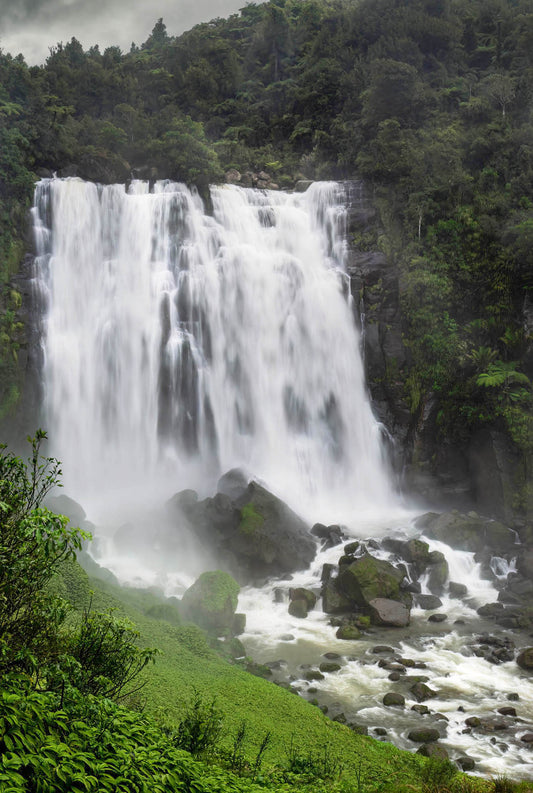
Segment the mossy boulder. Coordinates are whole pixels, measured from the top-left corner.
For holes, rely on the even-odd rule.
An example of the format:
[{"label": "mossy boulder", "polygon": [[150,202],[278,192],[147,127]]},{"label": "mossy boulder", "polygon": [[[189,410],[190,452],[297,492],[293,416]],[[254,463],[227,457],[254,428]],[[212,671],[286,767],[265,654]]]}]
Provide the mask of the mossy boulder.
[{"label": "mossy boulder", "polygon": [[237,558],[251,572],[258,575],[275,575],[307,568],[315,556],[317,546],[309,531],[307,524],[282,501],[256,482],[250,482],[244,495],[236,502],[240,508],[239,522],[231,540],[231,551]]},{"label": "mossy boulder", "polygon": [[435,742],[440,738],[440,734],[437,729],[429,727],[424,727],[411,730],[408,734],[408,737],[411,741],[425,744]]},{"label": "mossy boulder", "polygon": [[508,527],[498,521],[483,517],[474,512],[470,512],[466,514],[453,511],[436,515],[430,512],[417,521],[417,525],[423,526],[425,535],[445,542],[456,549],[474,552],[480,552],[488,548],[493,552],[501,554],[512,551],[515,541],[515,535]]},{"label": "mossy boulder", "polygon": [[337,587],[340,593],[346,597],[355,607],[368,608],[371,601],[380,598],[384,598],[403,602],[410,606],[411,599],[409,595],[400,590],[400,585],[405,577],[405,573],[386,561],[375,558],[370,555],[366,555],[357,559],[351,564],[340,571],[337,581]]},{"label": "mossy boulder", "polygon": [[184,593],[181,603],[182,614],[199,626],[216,636],[229,635],[232,631],[240,588],[238,584],[228,573],[220,571],[203,572],[190,588]]},{"label": "mossy boulder", "polygon": [[250,482],[243,491],[244,480],[240,479],[235,472],[229,472],[218,484],[232,494],[239,493],[238,498],[233,498],[225,492],[218,492],[214,497],[198,501],[195,491],[182,491],[167,502],[167,510],[180,527],[185,521],[197,537],[219,558],[223,559],[228,568],[243,581],[251,581],[260,577],[281,575],[308,567],[316,554],[317,542],[310,534],[308,525],[282,501],[256,482]]},{"label": "mossy boulder", "polygon": [[348,624],[340,626],[336,632],[336,638],[343,640],[356,640],[360,638],[361,634],[359,630],[355,625]]}]

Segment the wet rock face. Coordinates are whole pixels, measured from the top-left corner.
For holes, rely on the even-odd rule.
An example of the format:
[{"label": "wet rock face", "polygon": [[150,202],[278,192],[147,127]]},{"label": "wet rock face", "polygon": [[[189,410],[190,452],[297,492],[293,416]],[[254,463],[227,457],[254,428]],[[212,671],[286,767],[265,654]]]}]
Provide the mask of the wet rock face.
[{"label": "wet rock face", "polygon": [[451,512],[438,513],[426,513],[418,518],[415,523],[416,527],[423,530],[425,535],[442,541],[459,550],[474,552],[482,552],[488,548],[495,554],[504,554],[514,550],[515,542],[515,534],[505,525],[498,521],[483,517],[474,512],[464,514],[455,510]]},{"label": "wet rock face", "polygon": [[282,501],[256,482],[245,483],[245,473],[233,469],[221,478],[220,483],[225,492],[219,492],[213,497],[199,501],[196,492],[188,490],[177,493],[167,504],[167,509],[178,525],[185,521],[193,532],[202,539],[209,550],[225,561],[228,568],[243,581],[250,581],[263,576],[276,576],[307,568],[315,556],[317,545],[310,533],[307,524]]}]

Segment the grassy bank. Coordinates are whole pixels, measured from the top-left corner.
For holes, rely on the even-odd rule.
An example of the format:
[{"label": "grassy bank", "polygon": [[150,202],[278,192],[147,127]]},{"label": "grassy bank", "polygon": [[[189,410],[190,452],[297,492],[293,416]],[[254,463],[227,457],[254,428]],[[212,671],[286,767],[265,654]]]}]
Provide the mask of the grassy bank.
[{"label": "grassy bank", "polygon": [[[113,608],[135,622],[145,645],[159,648],[162,652],[155,665],[144,672],[143,705],[146,713],[161,723],[169,724],[179,722],[196,692],[204,702],[212,702],[223,715],[222,732],[212,762],[231,755],[241,724],[245,723],[245,737],[241,748],[248,766],[252,766],[264,735],[269,733],[271,737],[262,762],[263,783],[280,790],[287,782],[312,790],[367,791],[438,790],[479,791],[495,789],[492,783],[468,778],[458,773],[451,776],[449,764],[431,761],[362,735],[355,734],[348,727],[330,720],[317,708],[298,696],[227,661],[211,648],[204,633],[193,625],[174,625],[146,614],[157,609],[157,597],[154,593],[119,588],[91,579],[91,587],[95,590],[94,606],[99,609]],[[289,774],[289,768],[301,770],[299,775]]]}]

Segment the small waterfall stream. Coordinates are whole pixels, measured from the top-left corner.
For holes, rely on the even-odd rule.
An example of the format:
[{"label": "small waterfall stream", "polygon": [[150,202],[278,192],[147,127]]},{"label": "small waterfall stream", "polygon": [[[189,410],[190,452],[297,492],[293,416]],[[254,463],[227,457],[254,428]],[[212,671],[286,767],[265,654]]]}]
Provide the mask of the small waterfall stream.
[{"label": "small waterfall stream", "polygon": [[[159,586],[169,594],[179,594],[211,560],[184,558],[160,559],[150,535],[161,516],[154,511],[174,492],[189,487],[211,495],[220,474],[235,466],[246,468],[310,522],[340,522],[346,537],[419,536],[390,483],[380,429],[367,400],[357,332],[344,268],[346,211],[344,187],[334,183],[315,183],[303,194],[249,190],[231,186],[211,188],[212,214],[207,214],[199,197],[183,185],[167,182],[99,186],[76,179],[46,179],[37,184],[33,213],[36,244],[36,289],[41,307],[44,407],[52,454],[62,460],[66,492],[81,502],[97,526],[99,559],[124,581]],[[385,723],[390,741],[413,750],[405,732],[420,715],[383,707],[382,696],[388,689],[388,671],[376,663],[375,644],[393,644],[396,653],[426,667],[430,685],[440,692],[428,705],[449,718],[445,745],[475,758],[481,773],[524,775],[533,772],[529,750],[518,743],[464,731],[464,715],[489,713],[520,688],[521,712],[533,708],[533,684],[519,673],[514,662],[493,666],[468,650],[472,632],[481,630],[475,607],[498,598],[492,582],[484,580],[472,556],[431,540],[431,548],[445,552],[452,580],[467,585],[468,597],[463,601],[442,596],[448,622],[430,625],[423,609],[414,609],[411,627],[399,632],[378,629],[358,642],[341,642],[319,607],[302,621],[288,615],[283,583],[273,581],[261,588],[245,587],[239,605],[247,615],[246,650],[260,661],[277,661],[306,697],[310,686],[301,679],[301,663],[318,664],[323,653],[334,650],[342,656],[342,668],[319,683],[317,696],[334,711],[337,703],[347,716],[372,730]],[[310,570],[295,574],[290,585],[319,589],[322,564],[338,560],[339,548],[320,551]],[[134,520],[129,536],[140,532],[142,552],[118,555],[112,539],[116,528]],[[504,578],[513,567],[504,559],[493,562],[495,575]],[[390,558],[377,543],[372,553]]]}]

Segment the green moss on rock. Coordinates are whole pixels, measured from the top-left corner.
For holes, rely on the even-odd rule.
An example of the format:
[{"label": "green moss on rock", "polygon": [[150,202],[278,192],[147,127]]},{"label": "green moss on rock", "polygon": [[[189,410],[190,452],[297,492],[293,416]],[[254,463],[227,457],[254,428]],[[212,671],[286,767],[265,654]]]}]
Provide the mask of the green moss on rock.
[{"label": "green moss on rock", "polygon": [[206,630],[217,635],[226,635],[231,633],[240,589],[239,585],[229,574],[222,571],[204,572],[184,594],[182,600],[182,610],[185,616]]},{"label": "green moss on rock", "polygon": [[242,534],[252,535],[262,528],[264,521],[264,517],[257,511],[255,506],[250,503],[242,507],[241,512],[241,518],[238,529]]}]

